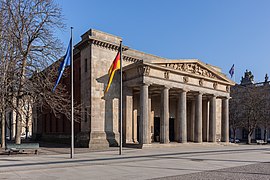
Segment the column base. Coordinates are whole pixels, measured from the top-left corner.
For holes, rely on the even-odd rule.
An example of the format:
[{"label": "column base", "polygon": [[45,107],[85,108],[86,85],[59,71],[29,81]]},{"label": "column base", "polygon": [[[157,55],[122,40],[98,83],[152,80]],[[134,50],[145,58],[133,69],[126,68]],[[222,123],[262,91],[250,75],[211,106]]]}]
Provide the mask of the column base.
[{"label": "column base", "polygon": [[79,132],[76,136],[76,142],[75,140],[76,146],[76,147],[89,148],[89,142],[90,136],[90,132]]},{"label": "column base", "polygon": [[126,141],[122,143],[128,143],[126,144],[133,143],[135,142],[133,140],[124,140]]},{"label": "column base", "polygon": [[107,140],[109,144],[110,147],[115,147],[119,146],[120,142],[119,144],[120,140],[120,133],[118,132],[106,132]]},{"label": "column base", "polygon": [[160,144],[169,144],[171,142],[168,140],[166,141],[160,141]]},{"label": "column base", "polygon": [[89,148],[92,149],[97,150],[104,149],[108,149],[109,147],[109,143],[106,138],[106,134],[105,132],[101,132],[93,131],[95,132],[91,132],[90,135]]}]

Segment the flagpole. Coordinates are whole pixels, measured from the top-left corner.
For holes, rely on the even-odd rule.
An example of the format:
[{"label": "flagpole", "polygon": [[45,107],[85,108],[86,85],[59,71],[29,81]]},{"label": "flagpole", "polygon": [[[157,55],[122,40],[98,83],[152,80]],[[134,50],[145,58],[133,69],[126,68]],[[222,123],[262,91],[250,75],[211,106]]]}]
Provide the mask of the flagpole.
[{"label": "flagpole", "polygon": [[[235,77],[236,76],[236,73],[235,73],[236,71],[235,71],[235,66],[234,66],[234,82],[236,82],[235,79],[237,78]],[[235,65],[235,64],[234,64]]]},{"label": "flagpole", "polygon": [[123,120],[123,112],[122,114],[123,105],[122,94],[123,96],[122,87],[123,87],[122,80],[122,73],[123,75],[122,70],[122,41],[120,41],[120,48],[119,46],[120,50],[120,142],[119,151],[119,155],[122,155],[122,140],[123,134],[122,136],[123,130],[122,126]]},{"label": "flagpole", "polygon": [[70,46],[71,50],[71,63],[70,61],[71,65],[71,145],[70,158],[73,158],[74,156],[74,101],[73,103],[74,98],[73,81],[73,77],[74,79],[73,74],[73,27],[71,27],[71,48]]}]

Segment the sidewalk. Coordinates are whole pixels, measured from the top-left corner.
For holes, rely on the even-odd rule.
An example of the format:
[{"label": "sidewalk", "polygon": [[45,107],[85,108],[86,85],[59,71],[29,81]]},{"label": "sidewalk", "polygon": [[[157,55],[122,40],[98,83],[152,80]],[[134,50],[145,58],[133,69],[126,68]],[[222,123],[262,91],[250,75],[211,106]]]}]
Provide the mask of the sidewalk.
[{"label": "sidewalk", "polygon": [[75,159],[69,159],[69,149],[65,148],[60,150],[65,150],[65,154],[61,154],[57,153],[60,149],[42,149],[40,155],[29,155],[25,156],[21,155],[4,156],[0,155],[0,179],[37,179],[41,180],[58,179],[146,179],[168,177],[220,169],[260,163],[263,162],[270,162],[270,145],[261,146],[257,145],[246,146],[248,145],[231,146],[215,145],[191,144],[188,144],[175,147],[169,147],[136,149],[124,148],[122,156],[118,155],[118,148],[113,148],[107,151],[99,152],[87,152],[89,149],[75,149]]}]

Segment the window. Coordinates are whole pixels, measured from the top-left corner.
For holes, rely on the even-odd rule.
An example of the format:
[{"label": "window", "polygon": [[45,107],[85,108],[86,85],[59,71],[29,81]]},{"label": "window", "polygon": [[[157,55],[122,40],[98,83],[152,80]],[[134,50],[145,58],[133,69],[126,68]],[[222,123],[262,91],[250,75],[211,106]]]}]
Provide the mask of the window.
[{"label": "window", "polygon": [[87,72],[87,65],[88,67],[87,63],[87,59],[85,59],[85,72]]},{"label": "window", "polygon": [[256,140],[260,140],[261,138],[261,129],[260,128],[256,128],[255,131],[255,138]]},{"label": "window", "polygon": [[244,139],[248,139],[248,131],[245,129],[243,129],[242,132],[242,138]]}]

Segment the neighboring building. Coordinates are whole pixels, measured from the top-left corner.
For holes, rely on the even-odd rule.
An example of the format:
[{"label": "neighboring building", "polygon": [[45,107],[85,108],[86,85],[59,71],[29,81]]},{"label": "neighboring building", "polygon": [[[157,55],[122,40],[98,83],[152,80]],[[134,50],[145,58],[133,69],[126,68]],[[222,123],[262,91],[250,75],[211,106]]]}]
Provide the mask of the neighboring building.
[{"label": "neighboring building", "polygon": [[[123,115],[124,119],[123,130],[124,143],[132,143],[149,144],[154,142],[167,143],[175,141],[180,143],[191,142],[215,142],[220,139],[224,142],[229,142],[229,109],[230,87],[235,84],[223,74],[220,68],[206,64],[196,59],[183,59],[171,60],[144,53],[124,46],[123,49],[123,98],[124,102]],[[121,39],[122,38],[95,30],[91,29],[81,36],[81,41],[74,48],[75,98],[82,103],[83,109],[88,112],[81,115],[83,119],[79,123],[75,123],[76,142],[77,146],[93,148],[105,148],[109,146],[119,145],[119,74],[115,75],[113,82],[107,94],[104,97],[104,91],[106,87],[108,79],[108,70],[117,53]],[[57,119],[49,112],[41,114],[37,111],[38,114],[35,120],[36,125],[34,129],[35,136],[42,139],[59,140],[64,138],[68,139],[70,132],[70,123],[66,118]]]},{"label": "neighboring building", "polygon": [[[19,112],[18,116],[22,115],[21,116],[21,127],[22,125],[21,134],[21,138],[28,138],[32,136],[32,105],[31,100],[30,102],[28,98],[25,98],[25,99],[21,101],[22,105],[22,107]],[[6,116],[6,130],[5,128],[6,136],[7,140],[13,140],[15,139],[16,131],[16,116],[17,114],[15,110],[11,108],[7,108],[5,118]],[[15,99],[14,102],[15,104]]]},{"label": "neighboring building", "polygon": [[[247,88],[255,88],[258,93],[261,96],[266,100],[263,105],[267,110],[269,107],[270,108],[270,96],[270,81],[267,79],[269,78],[267,74],[265,76],[265,81],[263,82],[255,83],[254,78],[254,76],[251,71],[246,70],[246,71],[243,77],[241,78],[241,82],[231,88],[231,95],[233,99],[243,99],[243,95],[247,90]],[[259,140],[265,140],[265,133],[267,133],[266,135],[266,139],[270,140],[270,114],[269,115],[269,119],[266,117],[258,122],[254,132],[253,133],[251,137],[252,141]],[[238,127],[236,130],[236,139],[238,139],[241,141],[247,141],[248,137],[248,132],[246,128],[242,127]],[[241,107],[238,106],[238,107],[240,111],[238,114],[240,114],[239,119],[239,121],[247,121],[247,119],[245,116],[241,115]],[[233,129],[231,126],[230,130],[230,137],[233,138]],[[268,120],[268,124],[264,122]],[[269,113],[270,113],[270,109],[269,109]],[[231,113],[233,113],[232,110]]]}]

